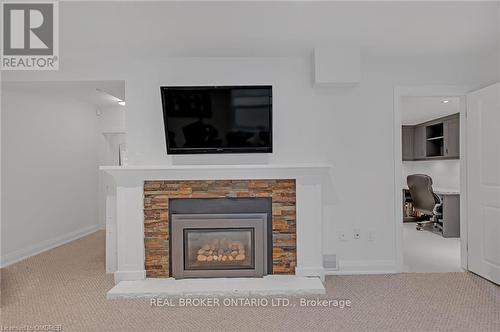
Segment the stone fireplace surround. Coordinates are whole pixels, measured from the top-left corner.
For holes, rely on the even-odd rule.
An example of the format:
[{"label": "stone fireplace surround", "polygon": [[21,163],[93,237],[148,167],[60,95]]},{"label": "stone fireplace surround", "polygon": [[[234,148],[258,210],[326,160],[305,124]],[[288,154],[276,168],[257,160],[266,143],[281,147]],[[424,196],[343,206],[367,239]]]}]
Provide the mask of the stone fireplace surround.
[{"label": "stone fireplace surround", "polygon": [[[296,258],[296,184],[294,179],[256,179],[254,180],[194,180],[160,181],[145,181],[144,186],[144,228],[145,262],[146,278],[163,278],[171,276],[169,269],[169,224],[169,200],[174,199],[187,199],[256,198],[272,198],[272,270],[267,274],[295,274]],[[226,211],[217,211],[222,214]]]},{"label": "stone fireplace surround", "polygon": [[295,199],[296,203],[295,216],[295,258],[289,260],[290,264],[283,273],[292,273],[290,268],[295,267],[295,276],[288,275],[296,278],[313,276],[324,278],[324,272],[322,264],[322,215],[323,201],[322,196],[325,185],[329,185],[329,165],[173,165],[151,166],[139,165],[135,166],[104,166],[99,169],[113,177],[116,185],[116,196],[107,198],[107,259],[108,271],[113,272],[116,284],[126,281],[142,281],[147,277],[146,268],[146,244],[147,240],[145,226],[145,183],[152,181],[184,181],[247,180],[275,180],[286,179],[295,181]]}]

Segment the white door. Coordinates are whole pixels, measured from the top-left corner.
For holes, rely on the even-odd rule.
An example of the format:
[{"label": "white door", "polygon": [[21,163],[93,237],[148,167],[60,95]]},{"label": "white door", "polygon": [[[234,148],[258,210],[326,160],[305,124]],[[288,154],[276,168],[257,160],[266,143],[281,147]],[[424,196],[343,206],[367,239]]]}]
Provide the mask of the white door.
[{"label": "white door", "polygon": [[467,96],[467,195],[468,269],[477,274],[500,285],[500,83],[493,85],[474,92]]}]

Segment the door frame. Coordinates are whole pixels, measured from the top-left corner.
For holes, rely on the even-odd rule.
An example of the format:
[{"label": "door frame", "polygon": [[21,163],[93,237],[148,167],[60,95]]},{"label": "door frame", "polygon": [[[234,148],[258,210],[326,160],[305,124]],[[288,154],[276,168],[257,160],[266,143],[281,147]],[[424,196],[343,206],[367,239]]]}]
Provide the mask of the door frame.
[{"label": "door frame", "polygon": [[467,125],[466,110],[467,112],[466,97],[467,93],[474,90],[473,87],[467,86],[433,85],[426,86],[403,86],[395,87],[394,93],[394,185],[395,251],[395,257],[397,272],[403,272],[404,265],[403,260],[403,248],[402,237],[403,232],[402,185],[402,137],[401,128],[402,124],[401,103],[401,97],[408,96],[427,97],[431,96],[454,97],[460,97],[460,230],[461,266],[464,270],[468,270],[467,255],[467,178],[467,153],[466,149]]}]

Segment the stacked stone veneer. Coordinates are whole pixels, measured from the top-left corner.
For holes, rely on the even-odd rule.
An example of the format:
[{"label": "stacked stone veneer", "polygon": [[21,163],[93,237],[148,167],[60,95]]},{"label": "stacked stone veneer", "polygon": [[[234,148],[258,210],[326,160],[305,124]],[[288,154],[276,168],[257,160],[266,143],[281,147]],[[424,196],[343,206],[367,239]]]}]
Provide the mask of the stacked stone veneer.
[{"label": "stacked stone veneer", "polygon": [[272,240],[273,274],[294,274],[296,263],[296,185],[295,180],[287,179],[279,180],[191,180],[169,181],[144,181],[144,223],[145,263],[146,276],[152,278],[160,278],[169,277],[169,198],[214,198],[235,197],[272,197]]}]

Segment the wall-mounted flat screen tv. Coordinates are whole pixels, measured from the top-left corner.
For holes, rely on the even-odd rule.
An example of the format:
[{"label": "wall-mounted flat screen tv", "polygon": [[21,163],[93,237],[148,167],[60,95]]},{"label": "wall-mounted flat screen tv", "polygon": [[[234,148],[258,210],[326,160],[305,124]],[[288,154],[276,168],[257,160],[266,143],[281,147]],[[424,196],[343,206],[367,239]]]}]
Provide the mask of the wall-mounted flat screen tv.
[{"label": "wall-mounted flat screen tv", "polygon": [[167,151],[168,154],[226,153],[272,153],[272,86],[266,86],[174,86],[163,86],[161,90]]}]

